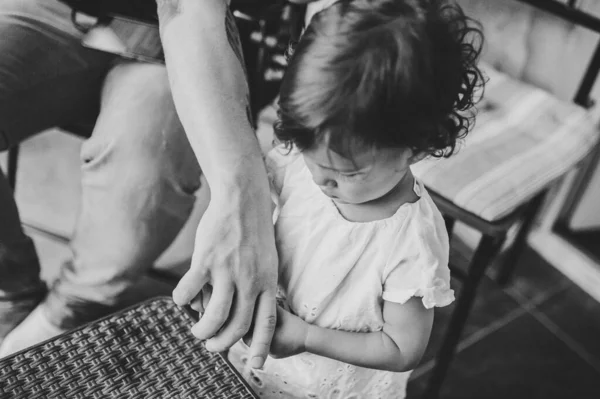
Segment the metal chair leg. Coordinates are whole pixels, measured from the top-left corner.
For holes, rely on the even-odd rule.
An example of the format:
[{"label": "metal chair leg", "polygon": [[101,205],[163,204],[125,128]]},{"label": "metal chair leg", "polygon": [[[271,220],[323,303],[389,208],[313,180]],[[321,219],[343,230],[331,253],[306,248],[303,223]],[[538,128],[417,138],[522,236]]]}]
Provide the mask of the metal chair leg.
[{"label": "metal chair leg", "polygon": [[487,268],[499,251],[503,241],[502,237],[483,236],[471,261],[468,271],[466,279],[463,283],[462,291],[457,301],[456,306],[447,329],[442,345],[436,357],[436,363],[434,367],[423,398],[434,399],[438,398],[439,392],[445,378],[451,362],[453,358],[472,305],[476,295],[477,288]]},{"label": "metal chair leg", "polygon": [[19,146],[15,146],[10,148],[8,152],[7,163],[7,178],[10,186],[14,192],[16,188],[16,180],[17,168],[19,152]]},{"label": "metal chair leg", "polygon": [[453,230],[455,225],[456,219],[446,215],[444,215],[444,219],[447,232],[449,237],[452,238]]},{"label": "metal chair leg", "polygon": [[505,285],[509,283],[514,273],[519,257],[526,246],[527,242],[527,238],[539,209],[542,204],[546,194],[546,192],[542,192],[532,199],[524,215],[522,224],[512,245],[509,249],[498,270],[496,278],[496,282],[501,285]]}]

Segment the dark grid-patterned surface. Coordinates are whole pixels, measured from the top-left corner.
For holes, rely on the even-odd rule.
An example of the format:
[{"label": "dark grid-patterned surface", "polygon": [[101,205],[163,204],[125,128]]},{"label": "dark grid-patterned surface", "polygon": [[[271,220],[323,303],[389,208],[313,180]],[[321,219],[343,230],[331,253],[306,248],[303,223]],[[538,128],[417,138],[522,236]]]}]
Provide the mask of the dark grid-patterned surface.
[{"label": "dark grid-patterned surface", "polygon": [[0,360],[0,399],[19,398],[34,399],[65,398],[84,399],[93,398],[141,398],[145,399],[184,398],[223,398],[248,399],[256,398],[221,355],[208,352],[189,332],[193,321],[168,298],[157,298],[108,317],[4,359]]}]

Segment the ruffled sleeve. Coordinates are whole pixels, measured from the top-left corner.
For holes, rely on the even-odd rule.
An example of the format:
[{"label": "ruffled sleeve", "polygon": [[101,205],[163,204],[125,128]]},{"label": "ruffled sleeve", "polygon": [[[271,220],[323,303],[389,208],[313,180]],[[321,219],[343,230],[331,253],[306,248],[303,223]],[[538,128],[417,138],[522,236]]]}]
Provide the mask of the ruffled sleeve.
[{"label": "ruffled sleeve", "polygon": [[272,201],[274,205],[273,214],[273,223],[275,223],[278,217],[281,203],[280,197],[281,197],[286,175],[287,169],[291,162],[295,157],[288,156],[291,152],[282,145],[278,145],[267,153],[265,159],[265,163],[270,186]]},{"label": "ruffled sleeve", "polygon": [[265,163],[269,180],[271,186],[271,190],[277,195],[280,195],[283,185],[285,176],[286,166],[288,163],[285,158],[284,151],[287,151],[281,146],[277,146],[268,152],[265,159]]},{"label": "ruffled sleeve", "polygon": [[448,238],[442,219],[436,215],[428,222],[409,222],[403,232],[401,242],[396,247],[389,259],[383,275],[383,300],[403,304],[412,297],[421,297],[423,304],[427,309],[446,306],[454,301],[454,292],[450,287],[450,271],[448,265],[449,249]]}]

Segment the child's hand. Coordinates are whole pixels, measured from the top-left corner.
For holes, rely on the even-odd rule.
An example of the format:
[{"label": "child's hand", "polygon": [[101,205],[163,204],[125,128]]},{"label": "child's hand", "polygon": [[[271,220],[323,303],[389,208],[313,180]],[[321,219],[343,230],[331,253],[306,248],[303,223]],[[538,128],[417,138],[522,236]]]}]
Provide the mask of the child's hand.
[{"label": "child's hand", "polygon": [[309,324],[297,316],[287,311],[281,307],[277,305],[277,323],[273,339],[271,343],[270,352],[270,356],[274,358],[283,358],[301,353],[305,351],[305,347],[306,339],[308,334]]}]

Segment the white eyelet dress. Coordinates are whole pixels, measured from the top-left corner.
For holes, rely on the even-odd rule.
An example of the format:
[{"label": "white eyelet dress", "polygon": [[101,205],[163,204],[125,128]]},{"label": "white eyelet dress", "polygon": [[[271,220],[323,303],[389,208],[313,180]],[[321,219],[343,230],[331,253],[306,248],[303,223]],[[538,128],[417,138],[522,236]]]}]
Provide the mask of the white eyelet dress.
[{"label": "white eyelet dress", "polygon": [[[296,151],[290,153],[278,146],[267,155],[267,166],[276,203],[275,220],[276,242],[280,261],[279,274],[279,292],[290,311],[309,323],[326,328],[357,332],[375,332],[383,328],[382,307],[383,300],[402,304],[414,296],[421,297],[425,307],[446,306],[454,300],[454,293],[450,286],[450,273],[448,267],[448,238],[442,216],[421,183],[415,182],[415,191],[420,197],[416,202],[402,205],[393,216],[386,219],[362,223],[349,221],[343,218],[330,198],[324,195],[314,183],[301,155]],[[399,399],[405,397],[406,385],[410,372],[398,373],[362,368],[308,353],[281,359],[268,358],[263,370],[253,370],[248,365],[249,348],[240,341],[229,351],[229,359],[262,398],[377,399]]]}]

